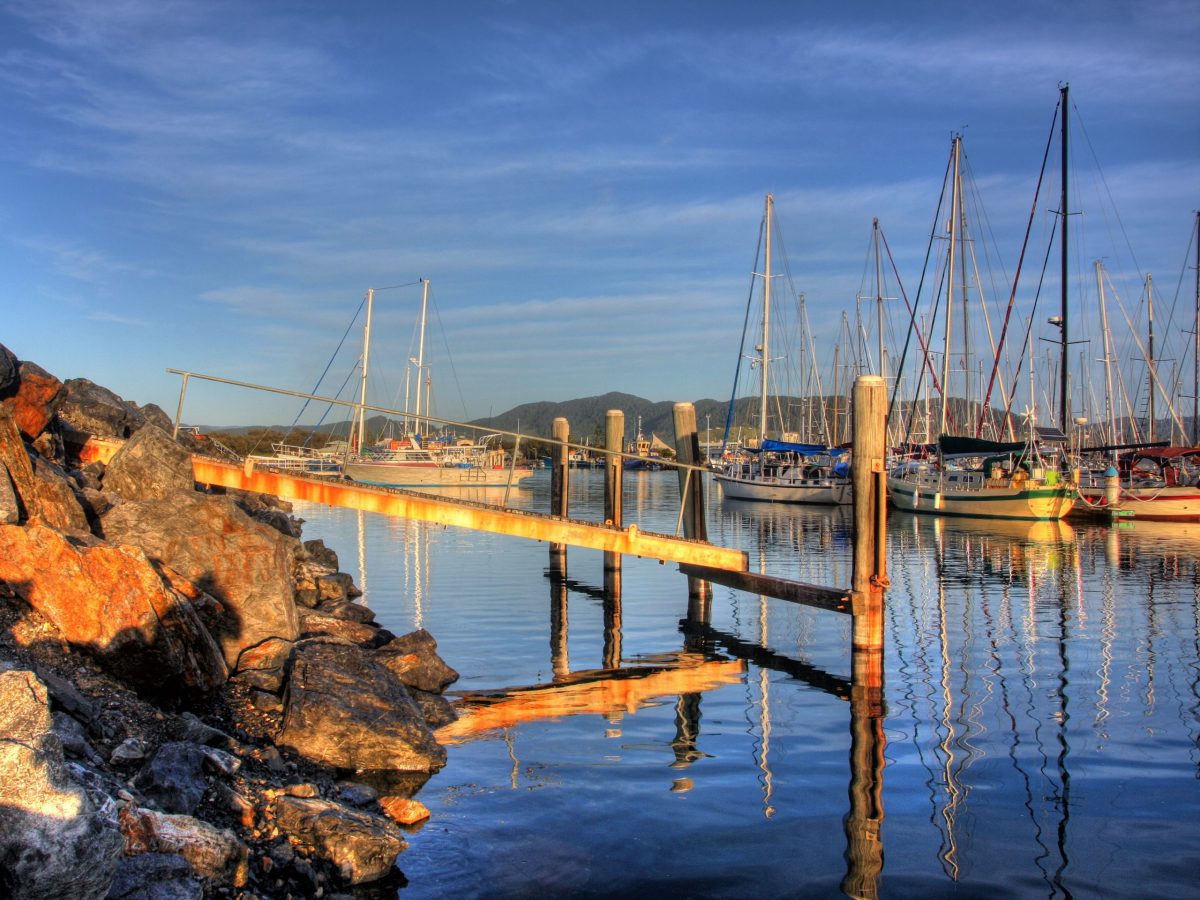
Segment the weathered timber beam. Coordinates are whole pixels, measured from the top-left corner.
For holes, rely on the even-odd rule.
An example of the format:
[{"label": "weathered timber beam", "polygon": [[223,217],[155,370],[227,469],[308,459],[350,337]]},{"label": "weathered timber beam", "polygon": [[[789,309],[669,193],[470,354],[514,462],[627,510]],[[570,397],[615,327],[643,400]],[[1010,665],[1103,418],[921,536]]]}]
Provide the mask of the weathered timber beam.
[{"label": "weathered timber beam", "polygon": [[639,530],[635,525],[623,528],[565,519],[395,489],[290,475],[266,469],[241,467],[202,457],[193,457],[194,479],[203,484],[266,493],[286,499],[297,499],[448,525],[623,554],[708,567],[718,570],[747,571],[748,559],[746,552]]},{"label": "weathered timber beam", "polygon": [[679,568],[683,574],[754,594],[758,594],[827,610],[852,614],[850,592],[790,580],[753,572],[714,569],[710,570],[701,565],[681,562]]}]

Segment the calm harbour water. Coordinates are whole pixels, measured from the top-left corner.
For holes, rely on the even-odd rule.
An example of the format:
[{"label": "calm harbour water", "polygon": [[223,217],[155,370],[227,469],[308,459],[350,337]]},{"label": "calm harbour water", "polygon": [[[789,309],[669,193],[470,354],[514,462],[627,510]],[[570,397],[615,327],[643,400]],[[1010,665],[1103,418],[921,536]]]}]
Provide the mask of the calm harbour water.
[{"label": "calm harbour water", "polygon": [[[398,861],[410,882],[402,897],[838,897],[847,892],[888,897],[1195,897],[1200,890],[1200,525],[1139,523],[1122,526],[992,523],[891,514],[886,632],[879,875],[849,849],[860,826],[851,816],[850,618],[714,586],[709,656],[698,655],[680,627],[688,606],[686,580],[672,564],[625,557],[619,610],[604,600],[602,554],[571,548],[565,615],[552,615],[561,595],[546,575],[547,544],[298,503],[306,538],[323,538],[358,582],[381,623],[398,634],[425,626],[461,677],[451,691],[474,692],[566,682],[581,685],[548,703],[509,703],[510,716],[449,746],[449,763],[418,794],[433,815]],[[749,551],[752,569],[819,584],[846,586],[850,580],[850,511],[723,501],[709,490],[709,539]],[[626,473],[625,522],[647,530],[674,533],[678,491],[672,472]],[[572,470],[571,515],[599,520],[603,473]],[[509,498],[514,507],[549,509],[549,476],[543,470]],[[734,655],[752,644],[774,651],[742,663]],[[606,682],[600,676],[619,661],[626,678]]]}]

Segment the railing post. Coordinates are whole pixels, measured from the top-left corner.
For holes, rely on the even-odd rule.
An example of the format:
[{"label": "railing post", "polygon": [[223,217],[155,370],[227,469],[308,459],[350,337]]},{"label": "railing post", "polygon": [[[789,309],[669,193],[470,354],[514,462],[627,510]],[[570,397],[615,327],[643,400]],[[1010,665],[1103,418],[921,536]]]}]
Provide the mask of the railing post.
[{"label": "railing post", "polygon": [[[552,426],[552,437],[557,442],[552,452],[550,514],[564,518],[568,518],[569,474],[569,424],[567,418],[555,417]],[[551,571],[566,572],[567,545],[562,543],[551,543],[549,549]]]},{"label": "railing post", "polygon": [[[681,518],[685,538],[707,541],[707,531],[704,502],[703,473],[692,468],[699,464],[700,455],[695,408],[693,404],[682,402],[673,406],[676,458],[681,465],[677,470],[680,488]],[[688,577],[689,597],[703,603],[711,599],[711,585],[704,580]]]},{"label": "railing post", "polygon": [[172,438],[177,440],[181,421],[182,411],[187,390],[190,373],[182,373],[182,379],[181,390],[174,422]]},{"label": "railing post", "polygon": [[[608,410],[606,414],[605,453],[605,495],[604,516],[607,523],[619,528],[623,526],[622,518],[623,460],[620,454],[623,450],[624,438],[624,413],[620,410]],[[617,570],[621,568],[621,554],[606,551],[604,555],[604,566],[606,570]]]}]

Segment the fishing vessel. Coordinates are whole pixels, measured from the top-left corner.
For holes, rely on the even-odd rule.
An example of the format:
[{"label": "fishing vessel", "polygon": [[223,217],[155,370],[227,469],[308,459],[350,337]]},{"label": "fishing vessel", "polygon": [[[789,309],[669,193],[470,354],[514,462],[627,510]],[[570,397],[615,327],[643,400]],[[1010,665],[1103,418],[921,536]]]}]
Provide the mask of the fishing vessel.
[{"label": "fishing vessel", "polygon": [[[779,416],[778,438],[768,437],[771,391],[772,239],[775,230],[773,196],[768,194],[765,201],[761,244],[764,265],[762,275],[761,336],[750,364],[759,370],[757,442],[743,446],[743,452],[725,461],[715,475],[725,498],[737,500],[835,505],[848,504],[852,499],[847,451],[795,440],[784,428],[783,415]],[[726,428],[727,443],[736,402],[737,376],[731,398]],[[739,347],[739,363],[744,356]]]}]

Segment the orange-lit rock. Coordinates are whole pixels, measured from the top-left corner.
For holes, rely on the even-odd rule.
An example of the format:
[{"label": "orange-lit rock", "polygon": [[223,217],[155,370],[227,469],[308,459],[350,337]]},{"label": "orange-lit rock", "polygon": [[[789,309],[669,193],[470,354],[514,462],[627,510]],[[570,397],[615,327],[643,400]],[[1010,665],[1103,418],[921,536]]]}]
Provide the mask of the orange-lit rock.
[{"label": "orange-lit rock", "polygon": [[193,695],[207,692],[225,681],[226,669],[220,651],[185,597],[170,588],[143,554],[131,547],[77,546],[60,533],[44,527],[0,525],[0,581],[56,626],[65,642],[93,653],[106,669],[150,695],[175,694]]},{"label": "orange-lit rock", "polygon": [[35,364],[28,362],[21,362],[17,384],[8,388],[0,402],[11,414],[21,433],[29,440],[33,440],[39,436],[53,417],[63,397],[64,389],[62,382]]},{"label": "orange-lit rock", "polygon": [[394,820],[403,825],[411,825],[428,818],[431,814],[425,805],[415,800],[392,796],[385,796],[378,799],[379,806]]}]

